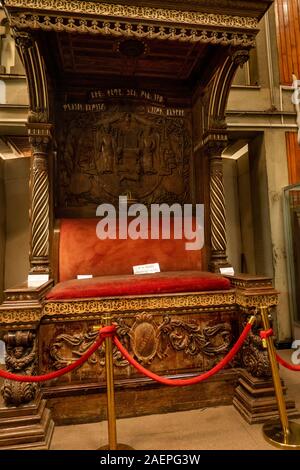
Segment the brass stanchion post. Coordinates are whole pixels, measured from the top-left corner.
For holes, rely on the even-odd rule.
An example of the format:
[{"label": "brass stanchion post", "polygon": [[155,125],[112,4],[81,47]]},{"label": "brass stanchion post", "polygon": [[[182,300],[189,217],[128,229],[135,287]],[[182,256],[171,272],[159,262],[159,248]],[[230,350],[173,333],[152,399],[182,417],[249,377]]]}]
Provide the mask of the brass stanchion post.
[{"label": "brass stanchion post", "polygon": [[[278,405],[280,420],[272,420],[264,424],[263,429],[263,433],[266,440],[273,445],[280,448],[291,449],[300,449],[300,425],[296,423],[288,421],[287,413],[284,395],[277,362],[276,357],[276,352],[273,339],[271,336],[263,340],[264,344],[268,351],[276,397]],[[267,306],[260,309],[261,311],[263,325],[266,332],[271,328],[269,318]]]},{"label": "brass stanchion post", "polygon": [[[108,445],[99,448],[99,450],[133,450],[133,448],[125,444],[117,443],[116,419],[115,406],[115,397],[114,380],[113,357],[113,342],[112,337],[109,336],[105,338],[105,365],[106,373],[107,395],[107,409],[108,431]],[[103,317],[104,322],[104,326],[111,326],[111,315],[109,314]],[[102,327],[95,327],[93,328],[98,330]]]}]

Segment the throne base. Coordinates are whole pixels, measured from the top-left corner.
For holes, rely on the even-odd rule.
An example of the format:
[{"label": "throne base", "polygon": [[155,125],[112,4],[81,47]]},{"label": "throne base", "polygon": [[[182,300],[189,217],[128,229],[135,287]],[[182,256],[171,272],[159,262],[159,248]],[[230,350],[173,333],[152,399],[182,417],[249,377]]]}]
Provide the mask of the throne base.
[{"label": "throne base", "polygon": [[[223,371],[206,381],[197,385],[182,387],[168,387],[159,385],[148,379],[139,377],[135,379],[115,381],[115,398],[117,418],[122,418],[174,412],[217,406],[231,405],[237,380],[237,371],[233,369]],[[72,386],[59,386],[45,388],[43,393],[47,400],[47,405],[51,410],[56,425],[77,424],[101,421],[106,419],[107,400],[105,384],[88,384]],[[187,379],[195,375],[187,374],[176,375],[176,378]]]},{"label": "throne base", "polygon": [[23,405],[18,407],[4,407],[0,408],[0,450],[16,450],[20,449],[27,450],[47,450],[49,449],[54,428],[54,423],[52,419],[51,412],[46,406],[46,401],[39,395],[33,402],[27,405]]},{"label": "throne base", "polygon": [[[279,414],[273,383],[271,378],[255,378],[250,373],[245,370],[241,370],[239,377],[238,383],[233,400],[233,405],[237,410],[249,424],[255,424],[264,423],[268,420],[278,418]],[[288,416],[291,418],[296,418],[300,417],[300,413],[295,406],[295,402],[286,396],[286,405]],[[286,395],[286,389],[284,386],[284,392]]]}]

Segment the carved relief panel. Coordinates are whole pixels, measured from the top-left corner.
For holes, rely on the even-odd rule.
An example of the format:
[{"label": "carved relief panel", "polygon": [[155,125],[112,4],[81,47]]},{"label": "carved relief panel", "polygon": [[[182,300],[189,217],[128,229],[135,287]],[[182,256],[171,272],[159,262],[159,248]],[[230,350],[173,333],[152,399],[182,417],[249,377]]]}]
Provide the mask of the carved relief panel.
[{"label": "carved relief panel", "polygon": [[[236,336],[235,325],[231,314],[225,313],[220,313],[218,320],[210,320],[210,315],[203,314],[201,320],[195,315],[188,316],[164,315],[154,315],[147,313],[141,313],[135,316],[117,316],[113,319],[117,326],[117,334],[122,343],[134,358],[146,367],[160,374],[192,370],[209,370],[221,360],[231,348]],[[93,330],[93,325],[89,322],[68,322],[70,323],[47,324],[41,325],[43,342],[40,346],[40,370],[44,373],[48,371],[62,368],[78,359],[89,349],[96,339],[98,333]],[[57,379],[60,384],[70,380],[74,382],[91,382],[98,378],[105,379],[105,344],[81,367],[61,379]],[[125,377],[133,377],[137,375],[135,371],[122,356],[118,349],[114,345],[113,356],[116,376],[120,378]]]},{"label": "carved relief panel", "polygon": [[102,203],[116,203],[120,195],[128,195],[135,200],[148,205],[152,203],[182,203],[192,202],[192,145],[190,115],[189,111],[168,109],[126,101],[120,103],[110,102],[87,106],[65,106],[61,113],[58,140],[57,171],[58,198],[57,203],[59,213],[66,213],[77,208],[90,208],[91,214],[95,215],[95,208]]}]

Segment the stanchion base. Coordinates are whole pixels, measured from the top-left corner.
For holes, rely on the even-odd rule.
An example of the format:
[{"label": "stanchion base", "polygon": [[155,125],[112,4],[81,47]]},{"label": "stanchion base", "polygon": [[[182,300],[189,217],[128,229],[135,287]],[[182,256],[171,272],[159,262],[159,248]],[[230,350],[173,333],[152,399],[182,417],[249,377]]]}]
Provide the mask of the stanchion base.
[{"label": "stanchion base", "polygon": [[[115,450],[135,450],[135,449],[125,444],[119,443],[117,445],[117,449]],[[109,444],[106,445],[101,447],[96,450],[111,450]]]},{"label": "stanchion base", "polygon": [[263,429],[263,434],[265,439],[271,444],[279,448],[293,450],[291,449],[300,450],[300,424],[293,422],[289,422],[289,434],[286,438],[283,432],[281,423],[278,421],[271,421],[264,424]]}]

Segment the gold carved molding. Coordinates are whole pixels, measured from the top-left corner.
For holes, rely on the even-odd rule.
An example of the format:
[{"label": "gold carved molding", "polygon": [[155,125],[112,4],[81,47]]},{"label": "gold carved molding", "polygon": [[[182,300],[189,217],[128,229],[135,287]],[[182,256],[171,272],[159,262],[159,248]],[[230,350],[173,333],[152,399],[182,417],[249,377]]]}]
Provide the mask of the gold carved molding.
[{"label": "gold carved molding", "polygon": [[143,310],[160,310],[177,309],[214,306],[235,305],[235,293],[231,291],[228,292],[207,294],[203,295],[188,295],[176,296],[154,297],[144,297],[95,300],[63,301],[60,302],[50,301],[45,304],[43,310],[43,316],[50,316],[74,314],[98,313],[100,314],[110,312],[135,312]]},{"label": "gold carved molding", "polygon": [[43,319],[45,320],[57,317],[64,317],[62,321],[87,320],[96,319],[102,314],[109,313],[116,314],[120,313],[130,315],[135,313],[144,311],[145,313],[151,311],[162,313],[166,312],[172,314],[185,313],[192,310],[196,312],[202,310],[216,312],[221,308],[224,310],[231,309],[237,306],[247,308],[251,308],[267,306],[276,306],[278,303],[278,293],[246,295],[232,291],[227,292],[204,294],[190,294],[174,296],[149,297],[98,299],[94,299],[62,301],[49,301],[39,308],[1,308],[0,313],[0,324],[3,326],[7,325],[14,326],[14,323],[20,330],[20,325],[37,324]]},{"label": "gold carved molding", "polygon": [[14,309],[9,308],[5,309],[0,309],[0,325],[4,325],[8,324],[13,326],[14,323],[20,329],[23,324],[28,329],[28,323],[34,324],[40,321],[42,314],[42,308]]},{"label": "gold carved molding", "polygon": [[205,13],[190,11],[183,11],[172,9],[153,8],[144,6],[124,5],[98,2],[57,0],[6,0],[6,7],[21,8],[25,8],[33,10],[44,10],[52,12],[59,12],[80,14],[107,17],[120,18],[124,20],[146,20],[181,24],[237,28],[248,29],[256,29],[258,26],[258,18]]},{"label": "gold carved molding", "polygon": [[252,30],[247,34],[243,31],[211,31],[204,29],[200,29],[200,26],[188,27],[177,27],[175,24],[171,26],[157,26],[140,22],[130,24],[126,18],[123,22],[117,21],[100,20],[90,19],[82,19],[50,15],[46,16],[42,15],[33,15],[30,13],[22,13],[18,14],[13,14],[10,19],[10,26],[16,29],[26,29],[87,34],[94,34],[108,35],[116,37],[129,37],[141,39],[151,39],[210,44],[218,44],[224,46],[244,47],[247,48],[255,46],[255,36],[257,31]]},{"label": "gold carved molding", "polygon": [[269,294],[244,295],[244,294],[237,293],[236,296],[236,301],[239,306],[247,308],[250,308],[255,307],[253,308],[269,307],[278,305],[279,301],[278,295],[277,293]]}]

